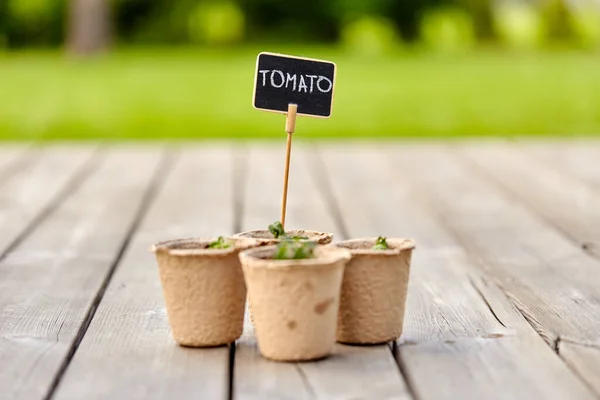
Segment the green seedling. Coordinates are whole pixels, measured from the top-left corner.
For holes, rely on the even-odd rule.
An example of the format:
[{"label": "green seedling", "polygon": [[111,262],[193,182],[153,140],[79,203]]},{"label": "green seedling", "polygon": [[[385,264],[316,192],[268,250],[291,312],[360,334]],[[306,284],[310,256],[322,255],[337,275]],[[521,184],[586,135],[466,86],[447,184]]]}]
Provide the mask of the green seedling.
[{"label": "green seedling", "polygon": [[283,226],[280,221],[277,221],[269,225],[268,229],[271,234],[277,239],[278,238],[286,239],[288,238],[296,240],[308,240],[308,236],[290,236],[285,233]]},{"label": "green seedling", "polygon": [[308,237],[306,236],[291,236],[291,237],[286,235],[286,237],[287,237],[293,240],[308,240]]},{"label": "green seedling", "polygon": [[221,236],[219,236],[217,240],[210,243],[209,242],[208,248],[215,249],[226,249],[231,247],[231,244],[225,241],[225,239]]},{"label": "green seedling", "polygon": [[287,238],[279,243],[276,249],[275,254],[273,258],[278,260],[297,259],[306,259],[315,257],[314,252],[315,246],[316,248],[316,243],[312,242],[301,241]]},{"label": "green seedling", "polygon": [[374,250],[385,250],[389,249],[389,246],[388,246],[386,237],[379,236],[376,241],[374,246],[371,248]]},{"label": "green seedling", "polygon": [[277,221],[269,225],[268,229],[269,231],[275,238],[279,238],[281,236],[285,236],[285,232],[283,226],[280,221]]}]

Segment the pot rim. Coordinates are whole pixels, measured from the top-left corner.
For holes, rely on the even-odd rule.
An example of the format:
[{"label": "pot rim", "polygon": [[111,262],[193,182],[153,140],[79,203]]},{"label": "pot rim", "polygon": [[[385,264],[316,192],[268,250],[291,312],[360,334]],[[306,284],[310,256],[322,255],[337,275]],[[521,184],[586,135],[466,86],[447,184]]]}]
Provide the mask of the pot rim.
[{"label": "pot rim", "polygon": [[392,248],[384,250],[374,250],[370,248],[353,248],[346,246],[349,245],[363,243],[373,247],[377,239],[372,237],[370,238],[359,238],[340,241],[332,244],[332,246],[348,249],[353,255],[395,256],[405,251],[410,251],[415,249],[416,245],[412,239],[396,238],[387,238],[387,242]]},{"label": "pot rim", "polygon": [[[256,230],[251,230],[237,233],[232,236],[234,238],[248,238],[260,240],[278,241],[282,241],[283,239],[273,237],[268,229],[254,229]],[[329,238],[333,239],[334,236],[333,233],[328,232],[324,232],[312,230],[298,229],[290,229],[285,232],[294,235],[299,235],[304,234],[310,238],[308,239],[300,239],[306,241],[318,241],[322,239]],[[270,237],[255,237],[250,235],[257,233],[266,233],[272,236]]]},{"label": "pot rim", "polygon": [[268,246],[248,249],[240,252],[239,259],[244,267],[253,268],[276,269],[315,268],[331,266],[341,261],[349,261],[351,257],[350,250],[328,245],[317,245],[315,249],[316,257],[304,259],[290,259],[280,260],[269,258],[261,258],[257,254],[266,253],[274,253],[278,245],[270,245]]},{"label": "pot rim", "polygon": [[[159,242],[153,245],[150,250],[156,254],[161,253],[173,256],[193,256],[218,257],[231,254],[237,251],[244,250],[261,244],[260,240],[254,240],[243,238],[234,238],[230,236],[223,236],[224,239],[232,244],[229,248],[223,249],[213,249],[207,248],[208,244],[218,239],[217,237],[205,238],[183,238],[164,241]],[[177,245],[198,245],[198,248],[176,248]]]}]

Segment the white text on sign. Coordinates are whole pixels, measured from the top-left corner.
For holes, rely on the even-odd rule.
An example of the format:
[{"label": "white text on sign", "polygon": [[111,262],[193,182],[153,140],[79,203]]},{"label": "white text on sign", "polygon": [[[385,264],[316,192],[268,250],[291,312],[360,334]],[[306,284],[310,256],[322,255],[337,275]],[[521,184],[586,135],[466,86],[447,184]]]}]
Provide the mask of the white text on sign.
[{"label": "white text on sign", "polygon": [[262,86],[271,86],[275,88],[281,88],[290,89],[293,91],[308,93],[312,93],[315,89],[322,93],[327,93],[331,91],[333,87],[333,84],[331,80],[324,76],[313,75],[291,74],[278,70],[259,70],[262,80]]}]

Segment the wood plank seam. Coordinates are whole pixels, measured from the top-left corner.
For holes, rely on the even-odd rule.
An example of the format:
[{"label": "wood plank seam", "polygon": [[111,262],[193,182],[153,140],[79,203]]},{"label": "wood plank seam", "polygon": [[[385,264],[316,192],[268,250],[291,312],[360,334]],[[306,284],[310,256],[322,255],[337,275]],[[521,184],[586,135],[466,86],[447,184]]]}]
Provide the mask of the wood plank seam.
[{"label": "wood plank seam", "polygon": [[600,345],[594,344],[596,343],[586,342],[582,341],[563,336],[559,336],[557,340],[557,348],[559,348],[561,343],[567,343],[594,349],[600,351]]},{"label": "wood plank seam", "polygon": [[[456,147],[449,146],[449,148],[459,162],[466,166],[469,170],[474,171],[485,180],[494,184],[509,200],[517,202],[521,204],[530,212],[545,224],[557,231],[564,238],[580,247],[583,251],[593,257],[600,259],[600,255],[591,248],[581,245],[580,241],[567,230],[542,212],[524,196],[509,187],[493,174],[485,169],[465,152]],[[532,327],[556,353],[560,355],[559,350],[559,344],[562,339],[560,335],[555,335],[548,331],[527,309],[524,305],[520,303],[519,299],[508,291],[500,282],[499,284],[520,313]],[[558,170],[548,163],[536,157],[536,161],[542,168],[551,168],[557,173],[571,179],[575,179],[582,181],[576,177]],[[525,155],[530,156],[529,152],[517,145],[511,144],[510,146],[516,150],[521,152]],[[586,384],[588,383],[582,379]]]},{"label": "wood plank seam", "polygon": [[[497,285],[484,283],[479,278],[481,268],[473,262],[460,244],[431,215],[431,211],[421,207],[423,196],[428,197],[440,215],[468,241],[463,229],[473,235],[468,246],[492,267],[498,268],[485,252],[478,252],[479,241],[487,241],[500,263],[514,261],[502,252],[504,241],[494,242],[495,224],[503,226],[504,220],[496,218],[494,197],[500,197],[492,186],[478,185],[443,152],[437,152],[428,146],[412,149],[410,145],[393,148],[367,146],[336,148],[324,153],[324,160],[332,173],[335,193],[341,201],[342,210],[353,234],[364,232],[370,235],[399,233],[414,236],[421,250],[416,253],[412,290],[409,294],[409,325],[405,336],[416,345],[398,347],[406,362],[408,378],[414,381],[419,395],[423,398],[449,398],[457,397],[498,398],[569,398],[569,394],[577,398],[590,398],[591,393],[540,338]],[[504,324],[512,326],[508,330],[498,322],[470,283],[469,278],[474,281]],[[504,201],[498,201],[498,215],[510,214],[512,208]],[[521,254],[521,258],[513,258],[517,265],[530,259],[527,254]],[[507,275],[489,273],[494,277],[498,276],[514,288]],[[382,159],[382,152],[397,162],[391,165]],[[503,239],[511,246],[521,247],[508,237]],[[560,252],[552,252],[554,259],[565,255]],[[431,375],[437,376],[432,386]]]},{"label": "wood plank seam", "polygon": [[[545,225],[553,226],[556,237],[564,240],[564,249],[571,249],[562,256],[552,259],[532,249],[527,249],[534,257],[545,262],[548,266],[571,265],[575,268],[579,265],[570,260],[581,257],[581,268],[591,268],[588,273],[595,273],[600,257],[597,224],[600,216],[595,206],[600,198],[598,175],[594,175],[595,157],[598,153],[595,148],[577,147],[570,142],[547,147],[521,144],[508,144],[492,150],[484,148],[460,148],[466,158],[478,165],[516,197],[522,199],[526,209]],[[544,320],[544,313],[525,303],[519,305],[519,309],[538,333],[559,356],[565,365],[595,393],[600,395],[600,382],[595,371],[600,370],[600,353],[578,343],[588,343],[597,346],[597,337],[591,321],[585,322],[585,313],[581,317],[582,321],[563,329],[556,329],[548,320]],[[565,285],[566,292],[577,292],[579,285],[585,287],[589,279],[581,278]],[[560,311],[554,311],[555,324],[561,325],[564,320]],[[567,295],[576,304],[575,308],[587,306],[581,299]],[[591,304],[596,304],[593,288],[588,294]],[[565,335],[571,337],[568,342]],[[536,315],[543,320],[538,321]]]},{"label": "wood plank seam", "polygon": [[400,351],[398,351],[398,347],[394,341],[394,345],[392,349],[392,356],[396,362],[397,367],[398,365],[398,370],[403,379],[409,394],[412,399],[416,400],[420,400],[420,398],[417,394],[416,385],[410,377],[408,373],[408,369]]},{"label": "wood plank seam", "polygon": [[350,238],[348,227],[347,227],[340,210],[339,202],[331,188],[331,177],[318,147],[316,144],[308,148],[312,151],[308,151],[308,167],[315,182],[317,187],[321,192],[329,212],[330,212],[335,223],[342,234],[342,239],[345,240]]},{"label": "wood plank seam", "polygon": [[[555,164],[551,163],[546,159],[533,151],[528,151],[520,143],[512,143],[511,147],[534,160],[539,165],[545,169],[551,170],[555,173],[569,179],[577,181],[591,188],[593,191],[598,193],[598,197],[600,197],[600,186],[597,186],[596,182],[592,182],[582,178],[568,169],[557,168]],[[590,243],[580,240],[569,232],[568,229],[564,229],[556,224],[554,224],[556,228],[562,231],[566,237],[580,246],[582,250],[594,257],[600,259],[600,249],[595,246],[594,243]],[[547,220],[551,223],[553,221]]]},{"label": "wood plank seam", "polygon": [[49,217],[68,196],[77,190],[99,165],[103,156],[99,148],[97,148],[79,169],[60,190],[49,203],[45,205],[26,227],[20,232],[14,238],[3,251],[0,248],[0,262],[17,247],[41,224]]},{"label": "wood plank seam", "polygon": [[559,169],[555,164],[550,163],[548,158],[529,148],[526,148],[526,142],[521,141],[517,142],[511,143],[511,147],[518,149],[522,152],[538,162],[538,163],[546,166],[546,168],[550,168],[556,172],[572,178],[597,190],[600,190],[600,182],[596,182],[595,180],[589,178],[585,178],[576,173],[570,168]]},{"label": "wood plank seam", "polygon": [[[562,357],[560,357],[559,349],[562,338],[561,336],[557,336],[555,341],[552,341],[549,335],[546,339],[534,326],[541,326],[534,316],[529,314],[524,307],[518,306],[515,304],[519,301],[511,295],[506,294],[500,283],[495,284],[501,291],[505,293],[509,301],[513,303],[514,308],[518,311],[538,335],[542,337],[547,343],[559,356],[563,363],[580,382],[589,389],[591,393],[598,397],[600,397],[596,394],[593,386],[586,381],[572,364],[570,366],[569,360]],[[474,286],[477,287],[476,283],[471,279]],[[485,280],[482,275],[481,279],[485,284]]]},{"label": "wood plank seam", "polygon": [[[600,346],[592,344],[582,344],[563,337],[562,337],[557,342],[557,352],[564,360],[568,368],[576,375],[597,374],[598,368],[600,366],[598,362],[598,354],[594,354],[600,352]],[[581,366],[581,358],[576,362],[573,358],[569,357],[569,353],[581,354],[581,350],[584,350],[584,353],[590,356],[587,360],[591,364],[586,371],[586,368]],[[598,393],[600,387],[596,381],[590,376],[588,376],[589,384],[590,389]],[[566,356],[562,354],[561,345],[563,346]],[[587,353],[590,349],[593,351],[594,355]],[[593,357],[593,361],[589,359]],[[579,348],[579,351],[574,350]]]},{"label": "wood plank seam", "polygon": [[500,286],[505,294],[509,298],[511,302],[527,322],[533,329],[548,345],[550,347],[554,349],[556,348],[556,344],[558,337],[547,330],[527,308],[522,303],[519,298],[512,293],[508,288],[504,287],[501,282],[498,282],[498,286]]},{"label": "wood plank seam", "polygon": [[[567,368],[569,368],[582,384],[588,388],[599,397],[592,386],[575,370],[562,358],[557,350],[559,345],[560,337],[555,338],[543,328],[541,324],[536,320],[534,316],[527,312],[526,308],[518,305],[519,303],[517,298],[510,293],[500,280],[492,277],[492,279],[510,301],[510,302],[532,329],[535,332],[540,336],[557,355],[560,358]],[[467,245],[453,228],[444,222],[444,218],[438,215],[442,225],[452,234],[459,243],[462,243],[467,252],[477,264],[482,265],[482,262],[477,257],[472,255],[471,251]],[[485,266],[481,266],[485,269],[490,267]],[[494,314],[495,314],[491,309],[490,310]]]},{"label": "wood plank seam", "polygon": [[[529,211],[536,216],[547,225],[551,226],[555,230],[560,233],[563,237],[577,245],[583,250],[587,250],[585,246],[567,230],[558,224],[556,224],[552,218],[549,218],[530,202],[526,197],[521,195],[517,191],[512,189],[492,173],[485,169],[465,152],[455,147],[448,147],[461,163],[471,170],[477,171],[477,174],[487,181],[492,182],[507,198],[523,205]],[[579,180],[577,177],[565,173],[559,169],[555,169],[553,165],[545,163],[543,160],[537,159],[537,163],[545,169],[552,169],[557,173],[567,178]],[[514,145],[510,146],[528,156],[533,156],[523,149]],[[596,255],[588,251],[591,255],[596,256]]]},{"label": "wood plank seam", "polygon": [[111,265],[82,322],[66,356],[53,379],[48,392],[43,400],[50,400],[53,396],[59,386],[60,382],[86,333],[105,292],[132,238],[139,226],[146,212],[159,192],[161,184],[166,178],[172,167],[174,156],[170,153],[164,150],[163,155],[154,172],[151,181],[142,198],[141,202],[128,230],[124,239],[123,243],[119,249]]},{"label": "wood plank seam", "polygon": [[555,343],[554,344],[554,349],[556,353],[560,355],[560,345],[561,339],[562,341],[560,334],[556,339]]},{"label": "wood plank seam", "polygon": [[[586,243],[581,243],[581,241],[567,229],[559,224],[542,212],[524,196],[519,193],[508,186],[493,174],[482,167],[466,153],[455,148],[454,153],[460,161],[468,167],[476,169],[481,177],[493,183],[509,198],[515,200],[524,205],[528,210],[534,214],[545,223],[553,228],[565,238],[576,245],[584,251],[596,258],[600,259],[600,255],[594,247]],[[537,159],[538,163],[546,169],[552,168],[555,172],[569,179],[579,179],[563,172],[557,169],[554,169],[552,165],[547,164]],[[514,148],[517,149],[516,145]],[[529,155],[528,153],[523,153]]]},{"label": "wood plank seam", "polygon": [[236,342],[229,344],[229,350],[228,375],[227,400],[233,400],[234,396],[235,369],[235,364]]},{"label": "wood plank seam", "polygon": [[[559,336],[556,336],[546,330],[528,310],[521,304],[519,299],[511,293],[501,281],[495,277],[491,277],[493,280],[511,302],[514,307],[537,334],[543,339],[569,370],[573,371],[573,375],[577,377],[579,381],[598,397],[600,396],[584,377],[572,368],[560,354],[557,350],[559,347]],[[482,169],[480,165],[468,159],[456,146],[450,145],[443,146],[459,164],[464,165],[469,172],[475,176],[479,175],[484,180],[489,182],[509,199],[514,201],[519,204],[523,205],[537,217],[540,221],[561,234],[565,238],[565,233],[550,223],[543,217],[525,201],[519,197],[511,196],[506,187],[497,179]],[[429,198],[423,196],[423,203],[454,238],[459,243],[463,246],[471,258],[485,270],[490,268],[486,263],[473,253],[470,246],[465,242],[460,234],[445,219],[436,209]],[[415,181],[416,186],[421,184]],[[567,240],[572,241],[570,237]]]},{"label": "wood plank seam", "polygon": [[[342,215],[339,201],[332,189],[331,180],[331,174],[328,169],[318,145],[314,144],[309,148],[307,160],[309,169],[318,189],[321,193],[330,213],[331,213],[334,221],[343,235],[342,239],[350,239],[349,230]],[[419,399],[415,390],[414,384],[410,379],[404,366],[401,359],[400,353],[397,349],[397,341],[388,343],[388,347],[395,362],[396,367],[406,386],[409,396],[415,400]]]},{"label": "wood plank seam", "polygon": [[235,147],[232,148],[233,158],[232,156],[233,168],[233,178],[232,182],[233,186],[234,207],[233,214],[233,233],[241,232],[242,228],[242,221],[244,210],[244,203],[247,181],[246,177],[248,172],[248,164],[247,149],[245,145],[241,145],[241,151],[236,151]]},{"label": "wood plank seam", "polygon": [[[129,217],[125,219],[115,209],[127,215],[133,215],[150,180],[152,170],[144,169],[142,173],[133,175],[139,179],[139,185],[130,174],[138,168],[130,168],[122,152],[117,157],[108,159],[120,161],[120,168],[111,168],[111,162],[105,161],[72,193],[12,252],[2,262],[0,269],[2,273],[1,286],[0,356],[13,367],[0,373],[4,393],[11,398],[45,398],[53,378],[67,354],[85,316],[131,221]],[[91,157],[94,149],[86,148],[75,151],[70,147],[54,148],[40,153],[39,162],[16,177],[10,187],[18,194],[8,198],[8,214],[5,206],[3,214],[9,216],[12,204],[16,214],[24,214],[27,218],[14,218],[12,222],[21,222],[22,226],[27,225],[61,190]],[[111,235],[112,220],[123,234]],[[122,183],[128,194],[131,186],[131,196],[119,195]],[[11,238],[5,234],[3,248]],[[23,185],[16,185],[22,177],[26,178]],[[157,165],[158,157],[153,156],[153,165]],[[19,224],[13,223],[14,228],[20,228]],[[68,284],[73,277],[75,284]]]},{"label": "wood plank seam", "polygon": [[[108,286],[94,317],[54,395],[55,399],[106,398],[163,398],[174,393],[176,398],[227,398],[228,373],[230,352],[227,347],[199,350],[182,348],[173,341],[169,326],[154,257],[148,249],[152,243],[170,238],[225,234],[232,225],[232,180],[230,154],[224,146],[193,148],[183,146],[172,168],[135,233]],[[153,151],[149,160],[144,152],[141,161],[152,160],[152,165],[141,164],[132,176],[143,176],[144,185],[136,184],[137,201],[127,214],[134,216],[161,156]],[[111,258],[120,245],[131,222],[129,217],[123,226]],[[125,165],[127,158],[119,157],[120,165]],[[119,188],[112,192],[118,196]],[[100,279],[106,274],[105,268]]]},{"label": "wood plank seam", "polygon": [[[506,324],[502,322],[502,321],[494,310],[488,300],[480,289],[476,284],[473,279],[469,275],[469,282],[474,289],[476,293],[480,296],[482,300],[485,304],[494,318],[505,328],[509,328]],[[482,275],[481,279],[485,280],[485,279]]]},{"label": "wood plank seam", "polygon": [[407,390],[411,398],[415,400],[419,400],[420,398],[417,393],[415,381],[414,383],[408,372],[407,364],[399,349],[397,341],[393,341],[390,347],[391,352],[397,366],[398,370],[404,381],[406,385]]},{"label": "wood plank seam", "polygon": [[[550,347],[554,349],[555,338],[541,326],[534,316],[527,312],[526,308],[521,304],[519,299],[510,292],[500,280],[492,276],[487,279],[491,279],[502,291],[509,300],[513,306],[531,327]],[[437,212],[428,198],[424,197],[423,204],[431,211],[432,215],[436,216],[441,225],[453,236],[455,240],[463,246],[467,253],[474,262],[481,267],[483,271],[490,268],[486,263],[473,253],[467,243],[465,243],[460,234],[446,221],[444,217]],[[467,165],[470,171],[474,170],[479,171],[479,165]],[[455,153],[457,152],[451,151],[459,161],[464,160]],[[447,146],[450,150],[454,150],[451,146]],[[490,307],[491,314],[495,314],[491,308]]]},{"label": "wood plank seam", "polygon": [[[241,232],[242,228],[242,222],[244,211],[244,203],[247,186],[248,163],[247,148],[246,143],[239,145],[232,145],[231,148],[232,157],[231,162],[232,162],[233,208],[233,223],[232,230],[234,233]],[[234,396],[236,348],[237,344],[235,342],[229,345],[228,383],[227,392],[227,400],[233,400]],[[239,148],[239,151],[235,151]]]},{"label": "wood plank seam", "polygon": [[580,377],[580,379],[592,392],[596,394],[600,400],[600,394],[597,393],[596,389],[593,385],[588,382],[588,380],[581,376],[581,372],[578,370],[577,365],[567,358],[566,358],[561,355],[560,348],[561,342],[565,342],[577,345],[581,345],[587,347],[595,348],[600,350],[597,346],[586,346],[574,341],[566,340],[559,336],[556,339],[554,346],[554,350],[557,354],[563,361],[569,370],[576,376]]},{"label": "wood plank seam", "polygon": [[306,374],[303,370],[300,364],[301,363],[295,363],[295,366],[308,392],[312,399],[317,399],[316,393],[315,390],[311,384]]}]

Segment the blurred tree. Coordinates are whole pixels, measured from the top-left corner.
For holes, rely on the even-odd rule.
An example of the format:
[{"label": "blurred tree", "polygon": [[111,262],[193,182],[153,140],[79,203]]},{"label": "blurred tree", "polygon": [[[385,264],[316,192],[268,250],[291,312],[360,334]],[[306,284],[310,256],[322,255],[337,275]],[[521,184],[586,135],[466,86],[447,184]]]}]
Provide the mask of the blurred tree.
[{"label": "blurred tree", "polygon": [[461,7],[464,11],[468,12],[474,24],[475,31],[478,37],[484,39],[491,39],[494,35],[491,5],[491,0],[457,0],[456,4]]},{"label": "blurred tree", "polygon": [[317,0],[305,0],[300,3],[291,1],[273,0],[240,0],[239,5],[247,17],[249,38],[260,41],[283,40],[295,42],[304,41],[323,41],[330,42],[338,39],[341,25],[339,17],[331,5],[331,1]]},{"label": "blurred tree", "polygon": [[457,7],[444,6],[429,10],[424,14],[421,21],[420,29],[421,39],[425,42],[426,46],[439,52],[453,52],[462,51],[471,48],[475,43],[476,36],[473,20],[470,14]]},{"label": "blurred tree", "polygon": [[565,40],[572,37],[572,31],[569,22],[569,10],[565,0],[544,0],[541,4],[541,14],[545,21],[548,38],[556,40]]},{"label": "blurred tree", "polygon": [[189,21],[195,9],[205,1],[199,0],[116,0],[115,9],[115,32],[121,40],[139,43],[166,43],[173,44],[190,42],[190,36]]},{"label": "blurred tree", "polygon": [[[375,51],[391,47],[398,37],[406,41],[423,40],[431,45],[439,34],[447,47],[452,42],[471,35],[469,25],[473,25],[477,38],[490,38],[495,36],[510,47],[537,47],[547,39],[575,41],[583,46],[594,47],[600,40],[600,0],[305,0],[301,3],[278,0],[0,0],[0,47],[57,46],[66,42],[68,49],[76,54],[91,54],[108,48],[112,37],[122,42],[164,44],[197,43],[222,45],[244,41],[265,42],[322,42],[331,43],[341,39],[344,44],[365,49],[371,45]],[[431,16],[448,9],[460,10],[468,14],[468,18],[457,14]]]},{"label": "blurred tree", "polygon": [[544,42],[547,32],[547,28],[544,20],[535,4],[528,1],[514,0],[502,0],[495,2],[493,9],[494,28],[501,41],[508,47],[515,49],[532,49],[539,48]]},{"label": "blurred tree", "polygon": [[167,26],[170,20],[170,13],[166,13],[165,10],[160,9],[164,2],[161,0],[120,0],[114,1],[113,28],[113,34],[123,41],[134,41],[138,40],[145,41],[159,41],[161,36],[167,36]]},{"label": "blurred tree", "polygon": [[72,53],[84,55],[97,53],[106,50],[109,46],[111,38],[110,29],[111,24],[110,21],[111,15],[108,0],[70,0],[68,35],[67,42],[68,48]]},{"label": "blurred tree", "polygon": [[7,46],[8,41],[7,28],[7,20],[8,22],[7,13],[7,6],[6,2],[0,2],[0,49],[5,48],[3,47]]},{"label": "blurred tree", "polygon": [[0,0],[0,35],[4,32],[5,42],[9,47],[20,47],[30,45],[58,45],[62,42],[65,0],[30,0],[26,1],[18,0]]},{"label": "blurred tree", "polygon": [[226,45],[240,42],[244,36],[245,25],[244,14],[236,4],[228,1],[220,2],[213,2],[200,3],[194,8],[188,18],[188,28],[190,39],[195,42],[211,45]]},{"label": "blurred tree", "polygon": [[379,16],[378,17],[366,15],[360,18],[352,20],[343,27],[342,32],[342,43],[348,50],[356,54],[375,56],[387,53],[397,49],[401,41],[393,22],[383,17]]},{"label": "blurred tree", "polygon": [[400,30],[402,37],[408,40],[417,40],[419,36],[419,22],[425,9],[434,7],[445,4],[450,4],[453,0],[397,0],[390,2],[384,13],[393,19]]},{"label": "blurred tree", "polygon": [[575,7],[571,7],[569,15],[569,24],[573,32],[574,37],[578,43],[580,45],[587,48],[600,48],[600,4],[589,1],[583,1]]},{"label": "blurred tree", "polygon": [[368,1],[358,0],[330,0],[329,2],[333,12],[339,18],[346,20],[346,22],[364,17],[365,16],[371,16],[378,15],[382,16],[386,15],[390,7],[394,0],[372,0]]}]

